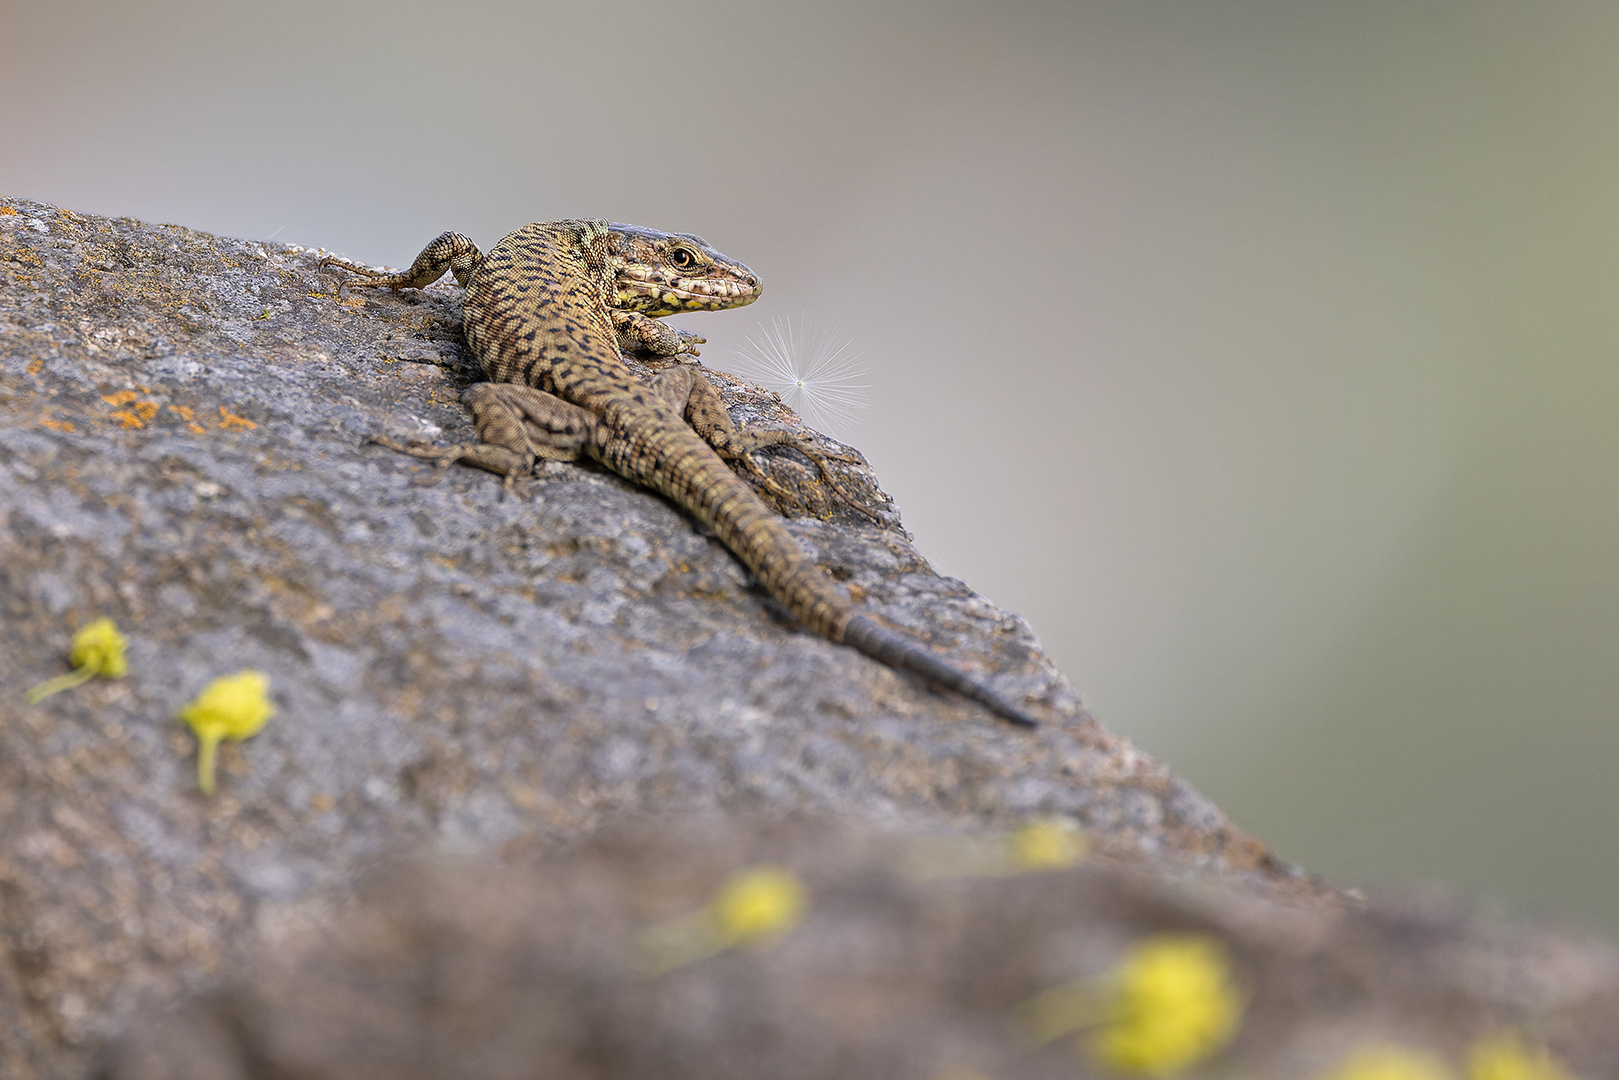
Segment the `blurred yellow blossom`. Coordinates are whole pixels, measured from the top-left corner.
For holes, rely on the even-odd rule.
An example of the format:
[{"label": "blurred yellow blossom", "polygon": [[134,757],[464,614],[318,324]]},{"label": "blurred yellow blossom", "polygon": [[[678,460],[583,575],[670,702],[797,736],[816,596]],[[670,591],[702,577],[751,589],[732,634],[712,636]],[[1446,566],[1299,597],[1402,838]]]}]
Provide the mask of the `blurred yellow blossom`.
[{"label": "blurred yellow blossom", "polygon": [[57,692],[75,687],[98,675],[114,679],[123,678],[127,671],[125,652],[128,640],[117,629],[112,619],[102,616],[88,624],[75,633],[71,643],[70,661],[75,670],[38,685],[26,692],[25,699],[30,706]]},{"label": "blurred yellow blossom", "polygon": [[199,741],[198,772],[200,789],[206,796],[214,793],[215,749],[221,740],[239,741],[257,733],[274,713],[275,708],[268,698],[269,678],[263,672],[246,670],[215,679],[194,699],[180,711],[179,718],[193,729]]},{"label": "blurred yellow blossom", "polygon": [[1009,834],[950,834],[920,837],[909,843],[901,868],[914,881],[926,881],[949,877],[995,877],[1067,869],[1077,865],[1088,852],[1089,842],[1077,823],[1061,817],[1047,817],[1030,820]]},{"label": "blurred yellow blossom", "polygon": [[1018,868],[1027,871],[1066,869],[1077,865],[1087,853],[1088,845],[1085,835],[1074,823],[1062,818],[1042,818],[1028,822],[1015,831],[1010,838],[1009,843],[1012,859]]},{"label": "blurred yellow blossom", "polygon": [[1319,1080],[1454,1080],[1454,1074],[1441,1059],[1429,1053],[1392,1045],[1373,1045],[1357,1050],[1337,1066],[1322,1076]]},{"label": "blurred yellow blossom", "polygon": [[1222,1050],[1237,1031],[1244,1002],[1231,980],[1229,960],[1222,942],[1205,935],[1159,934],[1146,939],[1136,946],[1107,978],[1105,1020],[1091,1035],[1091,1055],[1101,1064],[1123,1072],[1152,1076],[1170,1076]]},{"label": "blurred yellow blossom", "polygon": [[806,904],[806,892],[799,878],[784,869],[766,866],[740,871],[725,882],[711,902],[696,911],[648,927],[636,937],[637,962],[644,975],[657,975],[739,945],[761,945],[792,929],[801,920]]},{"label": "blurred yellow blossom", "polygon": [[1544,1048],[1530,1048],[1515,1031],[1504,1031],[1480,1040],[1471,1047],[1466,1074],[1468,1080],[1572,1080],[1572,1075]]},{"label": "blurred yellow blossom", "polygon": [[1019,1010],[1019,1025],[1026,1040],[1038,1045],[1075,1030],[1091,1028],[1087,1041],[1091,1057],[1098,1065],[1121,1073],[1159,1077],[1172,1076],[1220,1052],[1237,1033],[1244,998],[1233,982],[1224,944],[1207,935],[1159,934],[1143,939],[1106,976],[1057,986],[1033,998]]},{"label": "blurred yellow blossom", "polygon": [[723,940],[728,944],[750,944],[770,939],[792,928],[801,919],[805,901],[805,890],[797,878],[787,871],[772,867],[760,867],[736,874],[726,882],[710,906],[713,919]]}]

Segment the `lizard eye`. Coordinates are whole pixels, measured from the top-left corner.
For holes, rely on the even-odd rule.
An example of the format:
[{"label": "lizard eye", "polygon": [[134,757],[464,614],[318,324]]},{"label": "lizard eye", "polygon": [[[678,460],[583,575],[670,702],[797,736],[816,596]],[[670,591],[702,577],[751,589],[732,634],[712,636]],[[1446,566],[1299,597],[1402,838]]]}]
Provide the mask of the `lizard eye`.
[{"label": "lizard eye", "polygon": [[690,270],[699,265],[699,260],[696,254],[687,248],[677,247],[670,253],[670,260],[676,268],[683,270]]}]

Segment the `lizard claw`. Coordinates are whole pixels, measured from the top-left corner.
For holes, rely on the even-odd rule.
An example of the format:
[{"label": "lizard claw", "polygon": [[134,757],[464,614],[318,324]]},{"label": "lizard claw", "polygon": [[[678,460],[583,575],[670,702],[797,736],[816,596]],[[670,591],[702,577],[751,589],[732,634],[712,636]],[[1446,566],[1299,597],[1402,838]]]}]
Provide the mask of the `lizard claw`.
[{"label": "lizard claw", "polygon": [[694,357],[700,356],[700,352],[696,346],[707,343],[707,338],[685,330],[680,329],[676,331],[678,339],[676,355],[688,354]]}]

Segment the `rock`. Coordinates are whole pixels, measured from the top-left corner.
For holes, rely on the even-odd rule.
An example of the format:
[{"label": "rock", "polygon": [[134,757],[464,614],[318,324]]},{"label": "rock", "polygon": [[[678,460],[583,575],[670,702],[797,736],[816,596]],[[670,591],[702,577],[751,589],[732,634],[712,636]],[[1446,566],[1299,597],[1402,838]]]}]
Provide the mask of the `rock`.
[{"label": "rock", "polygon": [[[1600,943],[1482,920],[1443,900],[1402,908],[1279,902],[1273,889],[1171,880],[1102,856],[1070,869],[974,876],[995,860],[973,840],[820,820],[762,820],[616,824],[562,853],[509,852],[505,863],[437,857],[393,864],[372,874],[353,901],[330,897],[326,911],[284,928],[240,973],[168,1014],[150,1016],[105,1051],[94,1080],[370,1080],[517,1080],[554,1076],[651,1080],[1050,1078],[1089,1075],[1104,1010],[1093,1009],[1080,1027],[1037,1045],[1019,1033],[1037,995],[1078,984],[1082,1002],[1133,954],[1191,941],[1225,960],[1225,990],[1240,1016],[1231,1040],[1209,1040],[1211,1075],[1315,1078],[1367,1046],[1399,1046],[1459,1065],[1508,1032],[1529,1049],[1550,1038],[1560,1067],[1582,1076],[1610,1076],[1619,1057],[1619,955]],[[740,871],[788,870],[807,894],[803,919],[772,938],[715,953],[711,942],[657,971],[650,946],[701,936],[705,908]],[[1164,1014],[1197,1008],[1196,994],[1158,1004]],[[1469,1075],[1553,1077],[1522,1069]],[[1547,994],[1547,974],[1564,992]]]},{"label": "rock", "polygon": [[[460,336],[457,289],[338,296],[316,253],[0,199],[0,949],[0,1076],[105,1077],[808,1075],[945,1077],[1074,1075],[1074,1039],[1033,1052],[1008,1037],[1008,1012],[1057,980],[1095,977],[1157,931],[1193,931],[1222,941],[1248,1006],[1224,1067],[1251,1075],[1312,1075],[1367,1039],[1394,1039],[1459,1060],[1470,1044],[1505,1026],[1546,1042],[1581,1076],[1619,1072],[1619,963],[1610,945],[1565,930],[1482,920],[1451,899],[1369,904],[1282,865],[1184,782],[1098,725],[1019,620],[928,568],[868,467],[839,465],[840,482],[879,513],[881,528],[843,506],[791,451],[760,460],[797,498],[788,527],[870,611],[1051,716],[1030,734],[793,626],[721,546],[665,502],[591,466],[553,463],[508,493],[486,473],[432,465],[364,442],[378,433],[450,446],[472,437],[458,394],[474,375]],[[810,917],[773,946],[723,952],[648,980],[627,964],[645,927],[698,909],[733,871],[762,861],[790,867],[810,890]],[[216,798],[198,793],[194,740],[175,713],[213,678],[246,668],[268,672],[278,713],[252,740],[221,747]],[[1081,825],[1095,854],[1076,870],[1000,877],[915,872],[917,850],[977,850],[1034,816]],[[22,691],[62,672],[73,631],[107,615],[130,637],[128,676],[96,680],[28,707]],[[715,373],[732,413],[747,423],[798,424],[769,394]]]},{"label": "rock", "polygon": [[[900,827],[1004,828],[1039,813],[1081,823],[1099,850],[1166,868],[1322,897],[1326,886],[1291,873],[1164,767],[1098,726],[1019,620],[926,566],[866,468],[844,470],[843,481],[882,509],[883,529],[838,506],[792,452],[772,453],[766,467],[804,498],[791,530],[873,612],[1005,692],[1042,703],[1052,722],[1031,734],[796,628],[756,589],[726,550],[666,502],[593,467],[552,462],[506,497],[498,480],[467,467],[445,469],[363,442],[378,433],[448,445],[472,437],[458,394],[474,375],[461,338],[457,288],[337,295],[315,252],[0,199],[0,841],[0,1075],[67,1077],[144,1002],[164,1002],[220,973],[236,949],[322,890],[344,889],[376,858],[411,847],[489,856],[512,844],[576,838],[620,813],[835,811]],[[197,793],[194,741],[174,716],[211,679],[246,667],[268,672],[279,713],[253,740],[221,747],[217,798]],[[72,631],[105,614],[130,637],[128,673],[24,706],[23,690],[64,671]],[[746,422],[797,423],[769,394],[717,374],[733,414]]]}]

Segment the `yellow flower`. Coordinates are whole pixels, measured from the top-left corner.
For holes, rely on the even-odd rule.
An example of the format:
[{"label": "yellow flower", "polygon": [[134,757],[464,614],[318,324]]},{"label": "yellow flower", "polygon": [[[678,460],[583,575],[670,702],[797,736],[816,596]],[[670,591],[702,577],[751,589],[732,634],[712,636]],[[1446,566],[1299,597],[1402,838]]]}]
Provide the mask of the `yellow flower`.
[{"label": "yellow flower", "polygon": [[25,700],[31,705],[57,692],[75,687],[97,675],[115,679],[124,677],[127,671],[125,652],[127,641],[110,618],[101,617],[88,624],[75,633],[71,643],[70,660],[75,670],[36,686],[26,693]]},{"label": "yellow flower", "polygon": [[1143,940],[1114,970],[1107,979],[1105,1021],[1091,1034],[1091,1055],[1100,1064],[1122,1072],[1153,1076],[1170,1076],[1220,1051],[1237,1031],[1243,1004],[1240,994],[1232,984],[1224,945],[1214,938],[1198,935],[1160,934]]},{"label": "yellow flower", "polygon": [[1472,1046],[1466,1073],[1468,1080],[1572,1080],[1571,1074],[1544,1048],[1530,1049],[1516,1032],[1506,1031],[1479,1040]]},{"label": "yellow flower", "polygon": [[269,676],[257,671],[246,670],[215,679],[190,703],[180,711],[179,718],[193,729],[199,741],[198,773],[201,790],[206,795],[213,795],[215,748],[222,739],[238,741],[256,734],[274,713],[275,708],[268,698]]},{"label": "yellow flower", "polygon": [[764,944],[788,931],[801,920],[807,899],[803,884],[788,871],[774,867],[758,867],[737,873],[727,880],[711,902],[695,912],[648,927],[636,937],[637,964],[646,976],[657,975],[736,946]]},{"label": "yellow flower", "polygon": [[1352,1054],[1335,1068],[1322,1076],[1319,1080],[1453,1080],[1453,1074],[1443,1061],[1432,1054],[1392,1045],[1365,1046]]},{"label": "yellow flower", "polygon": [[1089,1052],[1098,1065],[1121,1073],[1158,1077],[1172,1076],[1220,1052],[1236,1034],[1244,1002],[1232,980],[1227,952],[1220,940],[1201,934],[1158,934],[1142,940],[1109,972],[1098,980],[1082,980],[1048,989],[1020,1007],[1017,1021],[1026,1042],[1039,1045],[1078,1029],[1091,1028],[1088,1040]]},{"label": "yellow flower", "polygon": [[1008,841],[1013,861],[1020,870],[1035,871],[1066,869],[1077,865],[1086,854],[1088,845],[1085,835],[1073,823],[1061,818],[1046,818],[1029,821],[1013,833]]},{"label": "yellow flower", "polygon": [[727,881],[710,906],[711,915],[723,940],[730,945],[765,941],[789,930],[801,919],[805,902],[805,890],[796,877],[784,870],[772,867],[761,867],[738,873]]},{"label": "yellow flower", "polygon": [[906,848],[901,869],[915,881],[928,881],[943,877],[1006,876],[1066,869],[1076,866],[1088,852],[1089,844],[1085,835],[1074,822],[1060,817],[1031,819],[1010,834],[925,836],[912,841]]}]

